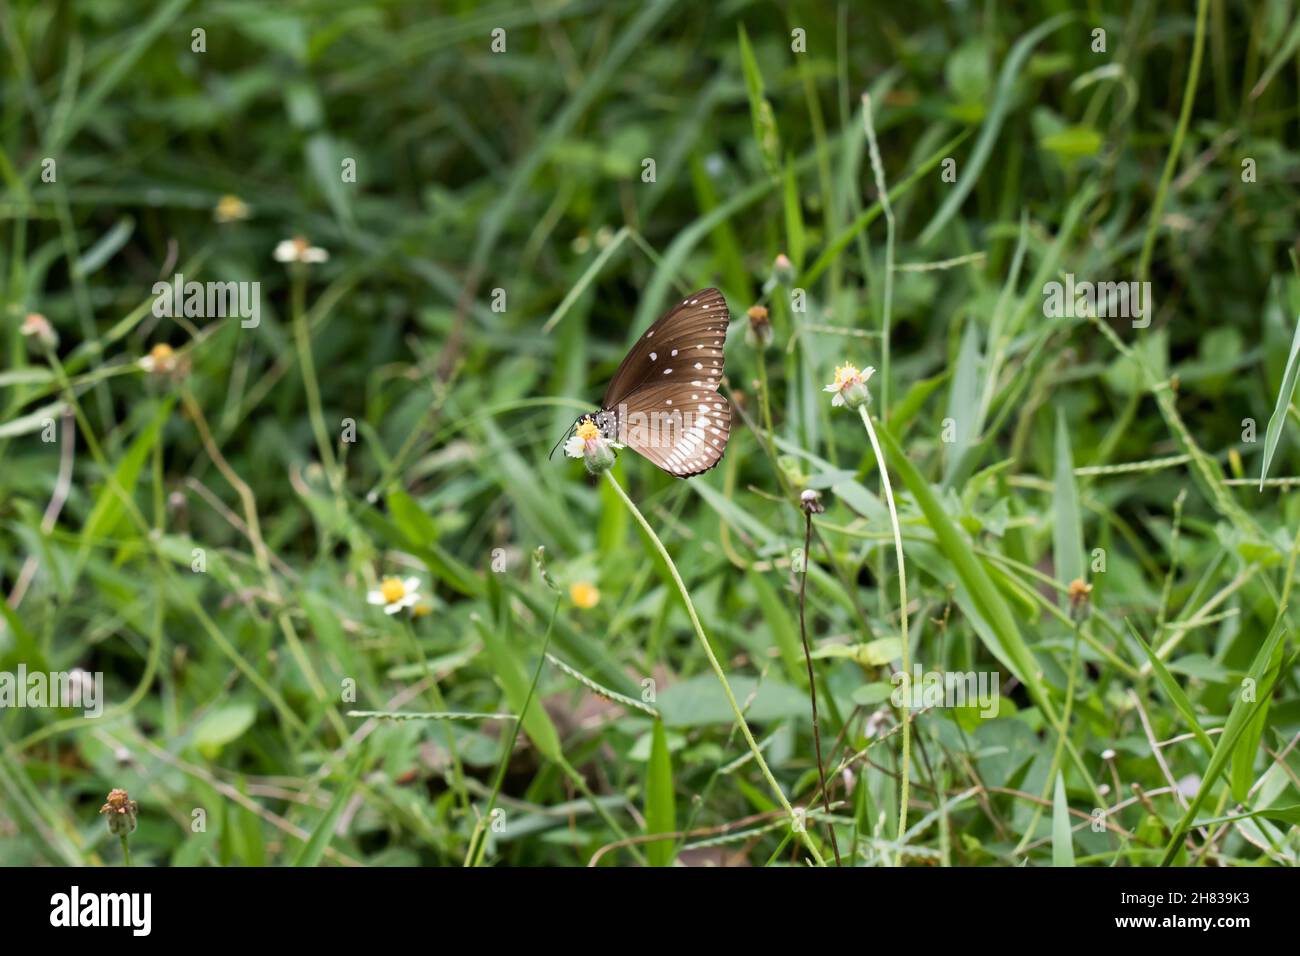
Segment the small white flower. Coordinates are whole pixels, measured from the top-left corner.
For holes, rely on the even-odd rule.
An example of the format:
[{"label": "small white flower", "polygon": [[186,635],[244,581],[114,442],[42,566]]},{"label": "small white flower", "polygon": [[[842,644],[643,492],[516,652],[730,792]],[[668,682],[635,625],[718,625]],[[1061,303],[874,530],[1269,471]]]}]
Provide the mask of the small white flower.
[{"label": "small white flower", "polygon": [[287,263],[317,264],[326,262],[330,254],[323,248],[313,246],[304,238],[299,236],[281,241],[276,247],[273,254],[277,261]]},{"label": "small white flower", "polygon": [[188,375],[190,368],[190,361],[183,353],[178,353],[165,343],[157,343],[148,354],[136,360],[136,366],[160,381],[171,379],[178,380]]},{"label": "small white flower", "polygon": [[837,367],[834,382],[824,387],[824,391],[834,393],[832,403],[834,407],[846,406],[852,408],[856,408],[866,403],[871,398],[865,384],[875,372],[874,368],[869,366],[861,371],[854,365],[847,364]]},{"label": "small white flower", "polygon": [[578,425],[575,434],[566,441],[564,447],[565,454],[570,457],[584,460],[589,472],[596,475],[614,465],[616,450],[621,450],[624,446],[606,439],[591,416],[584,416]]},{"label": "small white flower", "polygon": [[367,602],[372,605],[383,605],[385,614],[392,615],[405,608],[414,606],[420,599],[418,591],[419,581],[415,576],[404,579],[390,577],[382,579],[379,589],[368,591]]},{"label": "small white flower", "polygon": [[147,372],[168,372],[174,365],[174,351],[168,344],[160,343],[154,346],[148,354],[137,360],[137,366]]},{"label": "small white flower", "polygon": [[565,455],[576,459],[584,457],[585,440],[575,434],[566,440],[564,447]]}]

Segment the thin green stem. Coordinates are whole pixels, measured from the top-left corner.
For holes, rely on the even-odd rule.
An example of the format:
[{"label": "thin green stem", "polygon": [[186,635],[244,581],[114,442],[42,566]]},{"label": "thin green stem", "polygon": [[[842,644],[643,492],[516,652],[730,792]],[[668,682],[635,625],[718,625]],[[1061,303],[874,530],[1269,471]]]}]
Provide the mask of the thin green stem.
[{"label": "thin green stem", "polygon": [[800,632],[808,675],[814,747],[824,810],[828,818],[827,825],[832,849],[837,866],[843,866],[838,846],[833,823],[830,819],[831,810],[821,744],[815,675],[807,633],[806,618],[806,589],[812,532],[812,510],[805,510],[805,534],[803,558],[804,563],[800,575],[799,610]]},{"label": "thin green stem", "polygon": [[[902,539],[894,498],[886,464],[867,406],[863,403],[858,410],[870,440],[881,477],[893,533],[899,577],[902,665],[903,673],[911,675],[911,658],[908,621],[908,601]],[[910,699],[902,708],[903,731],[902,740],[901,790],[897,834],[897,840],[901,843],[906,831],[910,783]]]},{"label": "thin green stem", "polygon": [[770,769],[751,731],[723,670],[702,627],[688,591],[674,563],[659,537],[610,471],[605,471],[606,477],[652,543],[667,567],[679,591],[698,639],[712,668],[724,691],[739,727],[758,766],[780,804],[790,819],[792,826],[818,865],[823,867],[825,863],[807,832],[801,817],[794,810]]},{"label": "thin green stem", "polygon": [[[403,622],[402,628],[414,653],[414,661],[429,683],[427,691],[435,712],[444,712],[449,709],[440,689],[435,671],[429,666],[427,657],[412,624],[409,619]],[[470,817],[471,809],[462,763],[455,740],[455,736],[448,722],[442,722],[451,764],[453,785],[459,799],[466,818]]]},{"label": "thin green stem", "polygon": [[1203,54],[1207,14],[1210,0],[1199,0],[1197,12],[1192,58],[1186,82],[1178,121],[1171,145],[1152,206],[1138,265],[1139,281],[1147,281],[1154,244],[1168,189],[1178,162],[1178,158],[1189,123]]},{"label": "thin green stem", "polygon": [[292,280],[292,320],[296,345],[308,406],[310,420],[320,454],[331,488],[337,493],[341,489],[334,455],[323,415],[321,397],[313,360],[305,307],[305,271],[300,267],[293,270]]},{"label": "thin green stem", "polygon": [[532,702],[549,647],[555,620],[560,604],[560,598],[557,594],[544,637],[540,656],[519,716],[515,721],[511,736],[505,746],[496,770],[484,813],[471,837],[463,867],[480,867],[486,848],[486,828],[491,825],[491,817],[508,768],[509,762],[523,725],[523,718]]},{"label": "thin green stem", "polygon": [[862,99],[865,129],[868,141],[870,158],[880,202],[886,221],[886,242],[881,323],[881,371],[880,408],[882,421],[887,418],[891,375],[890,360],[890,338],[894,265],[895,223],[875,133],[871,95],[863,94]]},{"label": "thin green stem", "polygon": [[132,866],[131,862],[128,836],[123,832],[119,837],[123,852],[124,866],[128,867]]},{"label": "thin green stem", "polygon": [[1067,682],[1067,688],[1057,740],[1049,770],[1040,797],[1040,801],[1036,803],[1033,816],[1012,855],[1017,855],[1023,852],[1035,832],[1060,768],[1062,755],[1068,732],[1080,658],[1080,645],[1081,623],[1077,620],[1074,625],[1071,659]]}]

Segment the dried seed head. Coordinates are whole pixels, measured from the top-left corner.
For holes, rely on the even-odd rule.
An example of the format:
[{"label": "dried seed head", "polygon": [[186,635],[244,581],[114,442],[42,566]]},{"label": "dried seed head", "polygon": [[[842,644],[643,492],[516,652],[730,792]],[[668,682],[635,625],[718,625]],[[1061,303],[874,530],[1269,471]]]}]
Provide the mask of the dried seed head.
[{"label": "dried seed head", "polygon": [[748,311],[749,324],[746,330],[746,343],[752,347],[760,349],[765,349],[769,347],[773,339],[773,329],[767,308],[761,305],[754,305]]},{"label": "dried seed head", "polygon": [[802,492],[800,499],[801,508],[805,514],[811,515],[823,513],[826,509],[820,502],[820,496],[818,492],[812,489],[807,489]]},{"label": "dried seed head", "polygon": [[1090,594],[1093,587],[1078,577],[1069,584],[1068,591],[1071,613],[1074,620],[1079,621],[1086,617],[1090,609]]},{"label": "dried seed head", "polygon": [[111,833],[119,836],[133,832],[137,824],[138,804],[129,798],[128,792],[123,789],[112,789],[107,797],[107,801],[100,809],[100,814],[106,814],[108,826]]}]

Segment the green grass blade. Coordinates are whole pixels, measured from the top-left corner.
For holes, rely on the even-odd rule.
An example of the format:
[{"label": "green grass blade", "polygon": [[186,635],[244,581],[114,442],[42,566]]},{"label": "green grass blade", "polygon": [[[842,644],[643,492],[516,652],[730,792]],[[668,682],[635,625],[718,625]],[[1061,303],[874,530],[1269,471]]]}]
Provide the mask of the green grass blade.
[{"label": "green grass blade", "polygon": [[1277,397],[1274,409],[1267,425],[1261,469],[1259,491],[1263,491],[1265,480],[1282,435],[1287,416],[1287,410],[1295,390],[1297,379],[1300,375],[1300,317],[1297,317],[1297,323],[1288,356],[1282,381]]},{"label": "green grass blade", "polygon": [[[1053,552],[1056,579],[1064,584],[1085,579],[1085,570],[1082,519],[1067,425],[1064,410],[1058,407],[1056,421],[1054,496]],[[1061,595],[1063,604],[1069,601],[1068,595]]]},{"label": "green grass blade", "polygon": [[1053,867],[1075,867],[1075,858],[1072,843],[1072,832],[1063,775],[1058,772],[1054,787],[1052,826],[1052,851]]},{"label": "green grass blade", "polygon": [[1200,808],[1211,791],[1217,778],[1231,757],[1241,736],[1255,716],[1254,704],[1268,699],[1277,677],[1277,670],[1272,665],[1284,633],[1282,613],[1279,613],[1270,635],[1261,647],[1248,673],[1249,677],[1255,681],[1255,702],[1246,702],[1241,694],[1237,695],[1216,745],[1204,772],[1197,792],[1173,832],[1160,865],[1169,866],[1179,852],[1183,838]]},{"label": "green grass blade", "polygon": [[780,139],[776,121],[771,105],[765,97],[763,78],[743,23],[738,25],[740,55],[753,126],[754,139],[769,174],[775,176],[780,174]]},{"label": "green grass blade", "polygon": [[966,162],[957,182],[933,217],[920,234],[918,243],[925,246],[933,239],[955,214],[980,178],[980,174],[992,153],[1005,118],[1011,107],[1017,85],[1023,75],[1025,65],[1033,49],[1040,40],[1074,19],[1074,13],[1063,13],[1053,17],[1039,25],[1017,41],[1004,63],[995,88],[994,98],[970,157]]},{"label": "green grass blade", "polygon": [[361,766],[361,759],[359,754],[351,765],[347,779],[336,792],[329,806],[313,830],[310,839],[300,848],[291,865],[295,867],[312,867],[317,866],[333,839],[337,823],[349,801],[357,782]]},{"label": "green grass blade", "polygon": [[1185,720],[1207,754],[1212,754],[1214,750],[1214,742],[1201,726],[1191,702],[1155,652],[1142,638],[1131,621],[1126,618],[1125,622],[1134,638],[1146,654],[1159,684],[1166,695]]},{"label": "green grass blade", "polygon": [[[663,722],[656,719],[654,723],[650,758],[647,770],[645,807],[645,825],[647,834],[676,832],[676,815],[673,788],[672,763]],[[648,842],[646,849],[648,865],[659,867],[670,866],[674,855],[675,840],[670,838]]]}]

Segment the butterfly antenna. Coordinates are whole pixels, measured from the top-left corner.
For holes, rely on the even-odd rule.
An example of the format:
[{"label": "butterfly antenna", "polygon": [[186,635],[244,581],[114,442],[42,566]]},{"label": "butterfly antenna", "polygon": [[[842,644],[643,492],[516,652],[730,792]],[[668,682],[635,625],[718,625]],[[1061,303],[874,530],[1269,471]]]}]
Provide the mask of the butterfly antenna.
[{"label": "butterfly antenna", "polygon": [[552,459],[555,451],[572,433],[576,425],[571,425],[569,428],[561,437],[552,448],[550,454],[548,454],[548,462]]}]

